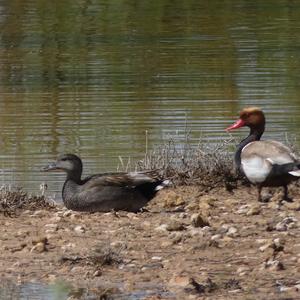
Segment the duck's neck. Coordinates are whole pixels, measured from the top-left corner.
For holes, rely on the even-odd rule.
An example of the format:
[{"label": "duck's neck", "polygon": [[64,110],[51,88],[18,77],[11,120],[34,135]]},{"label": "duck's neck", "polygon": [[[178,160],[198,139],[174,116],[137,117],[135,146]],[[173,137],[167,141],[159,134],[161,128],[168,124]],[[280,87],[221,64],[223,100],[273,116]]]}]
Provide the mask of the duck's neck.
[{"label": "duck's neck", "polygon": [[261,126],[253,128],[250,128],[250,132],[248,136],[243,140],[240,143],[237,148],[234,159],[235,161],[236,168],[240,170],[241,164],[241,153],[244,147],[248,144],[252,142],[260,140],[261,137],[264,131],[264,124]]},{"label": "duck's neck", "polygon": [[79,188],[82,183],[81,176],[82,171],[80,170],[76,170],[78,171],[73,171],[67,172],[67,177],[63,187],[62,194],[62,195],[64,202],[71,198],[72,198],[73,194],[77,192]]}]

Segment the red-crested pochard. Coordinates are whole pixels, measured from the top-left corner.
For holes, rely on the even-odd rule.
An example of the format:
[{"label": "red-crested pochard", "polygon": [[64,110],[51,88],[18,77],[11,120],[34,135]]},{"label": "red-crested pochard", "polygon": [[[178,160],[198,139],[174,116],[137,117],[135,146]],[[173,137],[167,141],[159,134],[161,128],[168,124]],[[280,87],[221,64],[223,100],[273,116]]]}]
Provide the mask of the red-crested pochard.
[{"label": "red-crested pochard", "polygon": [[283,186],[284,190],[283,200],[290,201],[292,200],[288,197],[288,190],[287,185],[292,181],[298,179],[300,176],[300,161],[293,151],[282,143],[272,140],[259,141],[265,129],[265,116],[261,109],[254,107],[249,107],[243,109],[240,113],[240,119],[225,130],[231,130],[246,126],[250,128],[250,133],[238,146],[234,158],[236,166],[247,178],[252,183],[257,185],[258,189],[258,201],[262,201],[261,191],[262,187],[271,186]]}]

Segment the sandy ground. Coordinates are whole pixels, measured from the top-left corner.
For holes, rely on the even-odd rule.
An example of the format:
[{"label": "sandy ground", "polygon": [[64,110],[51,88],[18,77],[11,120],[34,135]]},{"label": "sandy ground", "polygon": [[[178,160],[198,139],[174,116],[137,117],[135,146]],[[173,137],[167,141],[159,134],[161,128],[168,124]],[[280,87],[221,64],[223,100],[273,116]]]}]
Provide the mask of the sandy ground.
[{"label": "sandy ground", "polygon": [[280,189],[271,190],[274,194],[269,203],[258,203],[256,199],[256,190],[252,187],[240,187],[231,193],[222,188],[206,192],[199,187],[191,186],[174,188],[161,191],[148,207],[148,211],[136,214],[124,212],[114,213],[81,213],[69,211],[61,207],[50,210],[22,211],[19,216],[13,218],[0,215],[0,282],[12,282],[18,284],[29,282],[51,283],[63,280],[75,288],[68,299],[300,299],[300,188],[295,186],[290,189],[295,202],[278,205],[281,194]]}]

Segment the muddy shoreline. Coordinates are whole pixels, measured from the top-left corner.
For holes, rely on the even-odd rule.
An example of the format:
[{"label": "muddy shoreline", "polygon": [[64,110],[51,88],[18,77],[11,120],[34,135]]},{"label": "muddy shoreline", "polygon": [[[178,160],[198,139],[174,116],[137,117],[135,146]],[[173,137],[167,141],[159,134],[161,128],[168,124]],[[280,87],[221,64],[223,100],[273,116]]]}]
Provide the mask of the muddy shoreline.
[{"label": "muddy shoreline", "polygon": [[[98,213],[83,213],[69,211],[59,206],[53,209],[45,208],[23,211],[16,217],[0,216],[1,231],[0,272],[1,282],[12,282],[16,284],[31,282],[51,283],[62,281],[77,289],[81,288],[92,292],[97,299],[130,299],[133,294],[132,299],[300,299],[300,187],[295,185],[290,188],[294,203],[278,204],[281,196],[281,189],[272,189],[273,196],[269,203],[258,203],[256,199],[256,190],[252,187],[242,186],[230,192],[223,188],[216,188],[208,192],[196,186],[187,186],[162,190],[147,207],[148,211],[136,214],[124,212]],[[73,295],[71,299],[84,299],[83,295]]]}]

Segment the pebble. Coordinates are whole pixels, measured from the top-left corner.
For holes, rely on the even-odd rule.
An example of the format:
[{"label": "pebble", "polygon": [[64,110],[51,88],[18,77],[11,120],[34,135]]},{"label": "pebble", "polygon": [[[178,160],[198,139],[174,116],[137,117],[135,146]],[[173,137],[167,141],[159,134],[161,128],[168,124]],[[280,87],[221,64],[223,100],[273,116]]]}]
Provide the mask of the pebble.
[{"label": "pebble", "polygon": [[172,239],[172,243],[175,244],[180,243],[182,241],[183,237],[183,233],[179,232],[174,232],[170,234],[170,239]]},{"label": "pebble", "polygon": [[157,231],[167,231],[167,224],[162,224],[160,225],[154,229]]},{"label": "pebble", "polygon": [[160,263],[153,263],[151,264],[147,264],[142,267],[141,270],[144,271],[152,269],[163,268],[163,265]]},{"label": "pebble", "polygon": [[287,231],[289,229],[296,228],[298,220],[295,218],[291,216],[287,216],[289,217],[286,217],[280,222],[275,225],[275,229],[278,231]]},{"label": "pebble", "polygon": [[284,266],[283,265],[279,260],[275,260],[271,258],[269,259],[265,262],[264,263],[264,268],[267,269],[271,270],[276,271],[284,270]]},{"label": "pebble", "polygon": [[294,287],[296,290],[297,291],[299,292],[300,290],[300,282],[298,285],[297,283]]},{"label": "pebble", "polygon": [[191,228],[189,231],[190,235],[193,236],[199,236],[203,237],[204,236],[206,232],[201,229],[203,228]]},{"label": "pebble", "polygon": [[169,283],[171,286],[184,287],[188,286],[190,283],[190,277],[186,276],[177,275],[176,277],[176,275],[174,276],[170,279]]},{"label": "pebble", "polygon": [[162,241],[161,246],[163,248],[168,248],[172,246],[174,244],[173,241]]},{"label": "pebble", "polygon": [[213,241],[217,241],[221,239],[221,234],[216,234],[212,236],[211,239]]},{"label": "pebble", "polygon": [[102,275],[102,271],[100,270],[96,270],[93,274],[94,277],[98,277]]},{"label": "pebble", "polygon": [[169,207],[174,207],[182,205],[186,204],[185,203],[184,199],[179,195],[175,192],[170,190],[165,196],[164,204],[163,205],[168,208]]},{"label": "pebble", "polygon": [[261,211],[261,207],[257,205],[253,206],[246,212],[247,217],[248,216],[255,215],[259,215]]},{"label": "pebble", "polygon": [[238,236],[238,232],[237,228],[233,227],[230,227],[227,232],[226,235],[230,237],[236,237]]},{"label": "pebble", "polygon": [[49,223],[51,224],[45,224],[44,227],[46,228],[46,232],[49,233],[54,232],[58,230],[58,225],[54,223]]},{"label": "pebble", "polygon": [[261,239],[256,239],[256,243],[259,244],[265,244],[271,241],[269,239],[259,238]]},{"label": "pebble", "polygon": [[46,251],[47,250],[46,247],[45,243],[41,242],[39,242],[31,248],[30,252],[36,252],[41,253]]},{"label": "pebble", "polygon": [[179,221],[175,220],[172,220],[171,222],[167,224],[166,230],[169,231],[181,231],[185,229],[185,227],[183,223]]},{"label": "pebble", "polygon": [[191,224],[195,227],[203,227],[208,226],[210,225],[208,221],[200,214],[198,213],[194,213],[193,215],[192,213],[191,220]]},{"label": "pebble", "polygon": [[72,215],[73,213],[73,211],[72,210],[68,210],[62,213],[63,218],[64,217],[68,217]]},{"label": "pebble", "polygon": [[259,248],[260,251],[263,252],[267,249],[270,248],[272,248],[272,242],[267,242],[267,243],[263,245],[260,247]]},{"label": "pebble", "polygon": [[249,271],[249,267],[246,266],[242,266],[238,268],[237,271],[236,271],[239,276],[243,276],[247,274]]},{"label": "pebble", "polygon": [[238,214],[246,214],[249,210],[249,205],[247,204],[243,205],[235,212]]},{"label": "pebble", "polygon": [[74,230],[75,232],[80,233],[85,233],[86,230],[84,226],[78,225],[74,228]]},{"label": "pebble", "polygon": [[143,221],[141,225],[144,227],[151,227],[151,222],[147,221],[144,221],[144,223]]},{"label": "pebble", "polygon": [[162,259],[162,257],[158,256],[154,256],[150,258],[153,260],[161,261]]},{"label": "pebble", "polygon": [[280,238],[275,238],[273,241],[274,245],[278,248],[279,247],[281,247],[285,245],[285,240],[284,240]]}]

